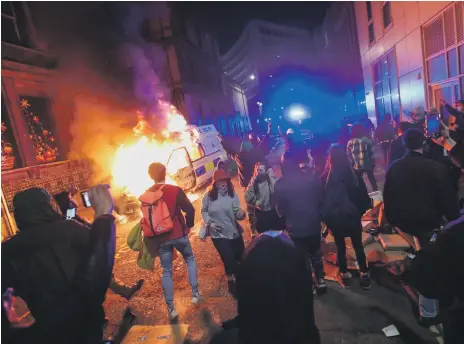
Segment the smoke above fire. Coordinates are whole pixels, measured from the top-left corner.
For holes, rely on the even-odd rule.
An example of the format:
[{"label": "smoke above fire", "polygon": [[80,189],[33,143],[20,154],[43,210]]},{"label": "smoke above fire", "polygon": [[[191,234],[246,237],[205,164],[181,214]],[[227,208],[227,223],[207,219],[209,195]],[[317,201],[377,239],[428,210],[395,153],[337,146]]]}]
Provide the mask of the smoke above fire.
[{"label": "smoke above fire", "polygon": [[[42,45],[59,63],[58,71],[51,81],[57,90],[57,98],[69,100],[68,109],[73,108],[72,115],[67,121],[69,136],[63,138],[70,151],[70,157],[90,159],[93,167],[94,184],[112,176],[116,153],[121,145],[133,145],[138,141],[133,129],[142,118],[149,123],[152,133],[161,133],[168,128],[167,112],[162,110],[170,100],[170,94],[162,73],[166,68],[166,54],[162,48],[146,42],[140,35],[143,22],[148,19],[156,20],[168,14],[165,2],[132,3],[74,2],[31,3],[31,9]],[[125,168],[131,168],[130,161]]]}]

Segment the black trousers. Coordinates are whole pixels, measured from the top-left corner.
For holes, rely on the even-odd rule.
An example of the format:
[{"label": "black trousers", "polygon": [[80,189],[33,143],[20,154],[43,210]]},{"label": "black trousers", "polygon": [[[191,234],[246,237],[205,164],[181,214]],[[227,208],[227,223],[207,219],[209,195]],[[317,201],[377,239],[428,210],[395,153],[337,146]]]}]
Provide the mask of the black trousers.
[{"label": "black trousers", "polygon": [[391,141],[384,141],[380,143],[381,148],[384,156],[384,160],[386,164],[388,161],[388,156],[389,150],[391,143]]},{"label": "black trousers", "polygon": [[272,209],[268,211],[263,211],[255,208],[256,222],[256,229],[258,233],[262,233],[271,230],[285,230],[285,223],[284,219],[279,217],[276,211]]},{"label": "black trousers", "polygon": [[360,223],[358,228],[347,229],[335,228],[331,228],[334,238],[337,249],[337,259],[340,273],[344,273],[347,272],[347,264],[346,251],[345,238],[348,237],[351,239],[352,245],[355,252],[357,261],[361,272],[364,273],[368,272],[367,261],[362,242],[362,228]]},{"label": "black trousers", "polygon": [[244,243],[242,236],[234,239],[212,238],[212,241],[224,265],[226,275],[228,276],[233,275],[237,272],[237,268],[241,261],[244,253],[245,248]]},{"label": "black trousers", "polygon": [[318,234],[302,238],[298,237],[291,237],[295,244],[295,247],[307,257],[311,263],[314,273],[318,279],[324,278],[325,276],[322,259],[321,244],[321,237],[319,233]]},{"label": "black trousers", "polygon": [[374,191],[378,191],[378,187],[374,174],[374,170],[356,170],[355,172],[361,177],[363,177],[364,173],[366,174],[373,190]]}]

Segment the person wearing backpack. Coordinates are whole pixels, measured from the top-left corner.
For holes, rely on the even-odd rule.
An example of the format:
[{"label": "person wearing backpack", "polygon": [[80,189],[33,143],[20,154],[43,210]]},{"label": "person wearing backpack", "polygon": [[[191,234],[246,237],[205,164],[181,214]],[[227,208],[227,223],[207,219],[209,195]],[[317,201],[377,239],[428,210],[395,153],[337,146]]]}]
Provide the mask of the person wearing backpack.
[{"label": "person wearing backpack", "polygon": [[361,273],[361,278],[360,285],[366,290],[371,288],[370,275],[368,268],[366,257],[362,243],[362,231],[361,216],[371,207],[371,201],[365,184],[362,176],[354,172],[347,155],[345,149],[342,145],[334,145],[330,148],[325,170],[322,176],[322,185],[324,185],[322,213],[322,219],[330,229],[335,241],[337,249],[337,259],[339,267],[340,276],[344,284],[347,286],[351,285],[352,276],[347,267],[346,249],[345,238],[349,237],[351,241]]},{"label": "person wearing backpack", "polygon": [[166,174],[166,167],[160,163],[154,163],[149,166],[148,175],[154,180],[155,184],[139,197],[143,217],[141,221],[142,231],[148,247],[159,246],[159,253],[161,265],[163,269],[162,283],[165,299],[171,320],[177,319],[178,314],[174,307],[172,271],[174,248],[182,254],[187,265],[189,281],[192,291],[192,303],[197,304],[201,300],[198,288],[197,268],[193,251],[188,236],[190,230],[194,225],[195,209],[183,190],[179,186],[165,184]]}]

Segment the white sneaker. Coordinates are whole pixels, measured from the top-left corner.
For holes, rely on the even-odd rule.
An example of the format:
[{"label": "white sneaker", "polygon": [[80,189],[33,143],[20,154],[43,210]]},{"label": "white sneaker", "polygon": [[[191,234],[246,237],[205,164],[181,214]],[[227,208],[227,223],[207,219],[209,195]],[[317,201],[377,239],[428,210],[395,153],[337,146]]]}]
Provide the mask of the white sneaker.
[{"label": "white sneaker", "polygon": [[195,305],[200,303],[201,301],[201,296],[199,295],[195,296],[193,296],[191,300],[191,303]]},{"label": "white sneaker", "polygon": [[174,309],[170,312],[169,316],[170,320],[175,320],[178,316],[179,315],[175,309]]}]

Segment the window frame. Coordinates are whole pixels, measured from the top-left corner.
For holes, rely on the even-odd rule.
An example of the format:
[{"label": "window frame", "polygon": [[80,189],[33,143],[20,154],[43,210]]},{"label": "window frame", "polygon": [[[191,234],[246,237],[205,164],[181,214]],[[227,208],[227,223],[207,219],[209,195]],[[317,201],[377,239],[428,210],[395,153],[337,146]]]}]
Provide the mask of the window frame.
[{"label": "window frame", "polygon": [[[461,5],[464,12],[464,4],[458,2],[454,2],[444,8],[421,27],[422,44],[423,48],[424,64],[424,69],[426,81],[425,85],[426,89],[427,104],[430,106],[435,106],[434,101],[434,95],[433,91],[437,86],[455,82],[457,82],[460,88],[459,93],[464,95],[464,68],[461,68],[460,60],[461,60],[460,50],[464,51],[464,39],[459,40],[458,33],[458,29],[456,21],[457,16],[456,11],[457,6]],[[445,24],[445,12],[449,10],[452,7],[453,15],[455,40],[454,44],[447,44],[446,29],[443,25],[443,32],[442,30],[443,40],[443,49],[431,55],[427,56],[426,45],[425,29],[430,25],[440,18]],[[446,78],[441,80],[431,82],[430,74],[429,61],[443,54],[445,58]],[[456,50],[456,59],[457,75],[453,76],[450,76],[449,54],[452,50]]]},{"label": "window frame", "polygon": [[[19,26],[18,28],[17,20],[16,11],[12,3],[12,1],[6,1],[11,8],[12,14],[12,15],[7,14],[2,12],[1,13],[2,20],[5,20],[12,21],[15,29],[15,32],[17,36],[17,40],[18,40],[17,44],[19,44],[22,42],[21,35],[19,31]],[[16,43],[8,42],[5,41],[5,43],[14,44],[16,45]]]},{"label": "window frame", "polygon": [[[388,51],[381,56],[371,64],[371,68],[375,108],[376,117],[379,124],[381,119],[379,110],[376,104],[380,99],[383,105],[382,111],[384,116],[386,112],[385,99],[389,100],[392,112],[394,111],[393,102],[393,97],[398,95],[399,111],[399,116],[397,120],[401,121],[402,106],[400,86],[398,72],[398,64],[396,52],[395,48]],[[386,81],[388,81],[388,92],[387,96],[384,92],[383,87],[384,80],[382,74],[382,69],[380,63],[383,63],[385,60],[387,63],[386,71],[388,76]],[[390,75],[389,55],[393,53],[394,57],[395,67],[395,75]],[[396,92],[392,94],[392,90],[391,81],[392,79],[396,80]],[[382,93],[381,97],[377,97],[377,85],[381,86]],[[375,80],[375,70],[377,66],[379,69],[379,80]],[[396,120],[395,113],[390,113],[392,118]]]},{"label": "window frame", "polygon": [[[383,31],[385,32],[389,30],[392,26],[393,25],[393,21],[391,9],[391,1],[385,1],[382,5],[381,9],[382,21]],[[385,26],[384,9],[388,4],[389,10],[389,21],[388,25]]]},{"label": "window frame", "polygon": [[[376,41],[375,29],[374,24],[373,18],[372,3],[371,1],[365,1],[366,7],[366,14],[368,23],[367,24],[368,37],[369,45],[370,46],[374,45]],[[372,39],[371,41],[370,32],[370,28],[372,26]],[[368,7],[370,7],[370,13],[371,15],[369,19],[369,14]]]}]

